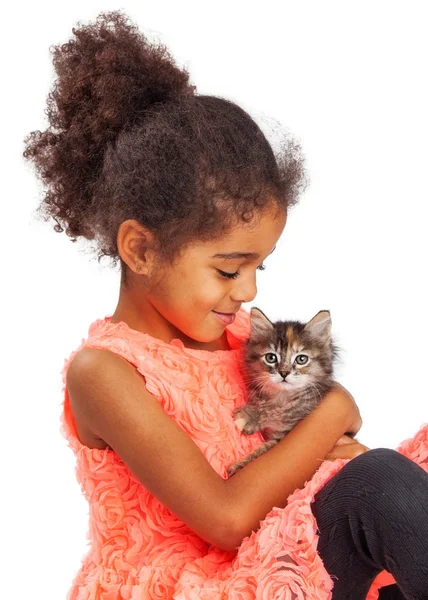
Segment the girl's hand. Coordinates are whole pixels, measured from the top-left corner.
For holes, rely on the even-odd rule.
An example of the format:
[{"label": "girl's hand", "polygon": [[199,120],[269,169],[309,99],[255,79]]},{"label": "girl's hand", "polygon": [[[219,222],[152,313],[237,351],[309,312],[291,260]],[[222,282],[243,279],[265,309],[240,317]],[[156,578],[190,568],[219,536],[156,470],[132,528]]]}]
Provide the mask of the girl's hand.
[{"label": "girl's hand", "polygon": [[345,459],[351,459],[369,450],[369,448],[360,443],[356,440],[344,434],[336,443],[336,444],[331,451],[324,460],[333,461],[338,458]]}]

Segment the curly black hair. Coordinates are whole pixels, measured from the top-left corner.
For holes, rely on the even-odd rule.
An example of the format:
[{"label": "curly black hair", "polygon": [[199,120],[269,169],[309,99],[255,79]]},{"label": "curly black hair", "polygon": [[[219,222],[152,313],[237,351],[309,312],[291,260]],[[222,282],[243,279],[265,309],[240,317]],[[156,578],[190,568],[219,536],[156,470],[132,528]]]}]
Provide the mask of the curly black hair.
[{"label": "curly black hair", "polygon": [[185,69],[179,69],[165,46],[151,44],[122,11],[101,12],[93,23],[72,28],[74,38],[50,48],[57,77],[47,99],[46,114],[51,126],[43,132],[34,131],[25,137],[24,157],[33,161],[38,176],[47,188],[37,212],[46,220],[53,218],[56,232],[64,231],[74,242],[79,237],[95,241],[98,257],[108,256],[125,267],[117,249],[117,235],[120,224],[127,219],[135,219],[153,232],[162,258],[170,262],[189,242],[215,240],[226,233],[236,222],[250,220],[255,212],[274,202],[285,210],[294,205],[306,184],[304,162],[298,142],[285,137],[276,155],[260,128],[248,113],[231,101],[211,95],[197,95]]}]

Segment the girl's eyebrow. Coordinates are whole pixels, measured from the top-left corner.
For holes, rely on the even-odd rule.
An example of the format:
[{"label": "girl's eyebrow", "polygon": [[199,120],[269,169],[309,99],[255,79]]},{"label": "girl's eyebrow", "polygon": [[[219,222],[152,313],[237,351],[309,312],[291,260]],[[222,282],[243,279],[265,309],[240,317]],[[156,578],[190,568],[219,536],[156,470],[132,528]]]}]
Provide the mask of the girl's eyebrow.
[{"label": "girl's eyebrow", "polygon": [[249,258],[253,258],[255,259],[259,257],[259,254],[255,253],[248,253],[233,252],[229,253],[218,253],[209,258],[217,258],[230,259]]},{"label": "girl's eyebrow", "polygon": [[[232,252],[228,253],[218,253],[210,257],[211,258],[234,259],[244,258],[249,259],[255,259],[259,258],[259,254],[255,253],[251,253]],[[275,250],[276,246],[272,249],[272,250],[270,254]]]}]

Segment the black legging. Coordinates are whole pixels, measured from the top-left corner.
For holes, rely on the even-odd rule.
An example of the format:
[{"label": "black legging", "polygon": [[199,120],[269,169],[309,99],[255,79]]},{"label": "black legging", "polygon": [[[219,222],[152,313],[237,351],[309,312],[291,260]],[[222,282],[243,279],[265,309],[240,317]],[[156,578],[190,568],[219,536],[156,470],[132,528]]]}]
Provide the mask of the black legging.
[{"label": "black legging", "polygon": [[326,569],[334,583],[332,594],[333,600],[364,600],[374,579],[379,572],[385,569],[393,575],[397,583],[380,589],[379,600],[423,600],[428,599],[428,474],[416,463],[394,450],[386,448],[376,448],[356,457],[348,463],[317,493],[311,506],[318,525],[318,550]]}]

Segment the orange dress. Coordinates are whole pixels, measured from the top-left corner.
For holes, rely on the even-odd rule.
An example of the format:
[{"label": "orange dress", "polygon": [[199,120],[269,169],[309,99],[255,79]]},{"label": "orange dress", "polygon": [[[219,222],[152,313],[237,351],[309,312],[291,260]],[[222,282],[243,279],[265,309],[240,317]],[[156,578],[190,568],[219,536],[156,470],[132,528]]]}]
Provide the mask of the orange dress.
[{"label": "orange dress", "polygon": [[[193,440],[220,477],[227,479],[226,467],[231,463],[248,454],[263,441],[261,434],[244,435],[235,426],[232,414],[234,409],[246,403],[246,392],[241,374],[243,343],[250,333],[250,314],[241,308],[234,322],[226,328],[230,350],[209,351],[189,349],[177,338],[168,343],[128,327],[124,322],[112,324],[108,316],[91,324],[87,337],[65,362],[63,372],[64,394],[61,417],[61,431],[76,456],[76,475],[89,506],[88,547],[68,594],[66,600],[280,600],[326,600],[331,598],[333,583],[317,551],[318,538],[316,523],[310,505],[317,491],[349,461],[342,459],[321,463],[319,469],[303,488],[290,495],[286,508],[274,507],[260,524],[259,529],[244,539],[236,551],[225,551],[203,540],[148,492],[113,450],[90,448],[82,444],[78,439],[66,387],[67,368],[77,351],[84,347],[106,349],[118,354],[134,365],[145,378],[147,389]],[[402,443],[398,450],[420,464],[428,472],[428,429],[425,423],[415,437]],[[390,574],[383,570],[373,583],[367,599],[376,600],[378,586],[395,582]],[[276,557],[288,555],[288,560],[278,562]]]}]

